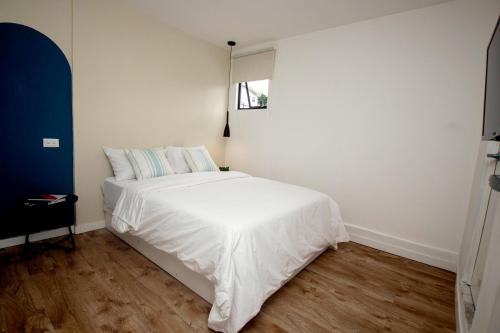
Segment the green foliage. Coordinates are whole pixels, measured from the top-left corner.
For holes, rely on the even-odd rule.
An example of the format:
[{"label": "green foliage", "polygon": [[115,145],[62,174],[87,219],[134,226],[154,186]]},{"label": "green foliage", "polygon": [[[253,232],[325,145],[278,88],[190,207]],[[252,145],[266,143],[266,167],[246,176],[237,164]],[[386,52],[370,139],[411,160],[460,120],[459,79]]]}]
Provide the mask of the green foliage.
[{"label": "green foliage", "polygon": [[258,100],[259,106],[264,107],[262,106],[267,106],[267,102],[268,98],[267,95],[261,94],[258,98]]}]

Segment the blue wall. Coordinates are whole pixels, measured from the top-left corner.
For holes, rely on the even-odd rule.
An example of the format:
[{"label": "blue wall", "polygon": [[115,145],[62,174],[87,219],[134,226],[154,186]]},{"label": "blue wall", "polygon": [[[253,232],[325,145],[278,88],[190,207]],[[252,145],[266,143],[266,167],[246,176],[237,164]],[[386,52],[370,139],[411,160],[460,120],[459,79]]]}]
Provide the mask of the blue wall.
[{"label": "blue wall", "polygon": [[[10,23],[0,23],[0,140],[1,146],[0,175],[3,184],[0,194],[0,239],[20,234],[19,225],[16,221],[15,202],[20,197],[41,193],[73,193],[73,151],[71,77],[70,66],[64,54],[53,41],[38,31],[22,25]],[[42,148],[42,138],[60,138],[60,148]]]}]

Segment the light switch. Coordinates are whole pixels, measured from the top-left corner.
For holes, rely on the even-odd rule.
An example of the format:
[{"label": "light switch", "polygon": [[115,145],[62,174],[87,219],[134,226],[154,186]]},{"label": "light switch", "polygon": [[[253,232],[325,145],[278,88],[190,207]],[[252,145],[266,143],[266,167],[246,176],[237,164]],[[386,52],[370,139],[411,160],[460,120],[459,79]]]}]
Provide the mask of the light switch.
[{"label": "light switch", "polygon": [[58,148],[59,146],[59,139],[55,138],[43,138],[43,147],[52,148]]}]

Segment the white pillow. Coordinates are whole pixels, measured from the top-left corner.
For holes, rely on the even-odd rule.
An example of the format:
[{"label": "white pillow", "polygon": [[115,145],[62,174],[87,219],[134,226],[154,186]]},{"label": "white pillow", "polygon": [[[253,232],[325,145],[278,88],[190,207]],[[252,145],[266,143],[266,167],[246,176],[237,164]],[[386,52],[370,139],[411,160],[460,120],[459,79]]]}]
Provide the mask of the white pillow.
[{"label": "white pillow", "polygon": [[183,152],[187,163],[193,172],[219,171],[219,169],[204,146],[199,147],[191,148],[184,148]]},{"label": "white pillow", "polygon": [[191,172],[191,169],[187,163],[184,156],[183,152],[184,148],[183,147],[167,146],[166,149],[166,156],[175,173],[178,174],[188,173]]},{"label": "white pillow", "polygon": [[127,149],[126,154],[134,170],[136,176],[138,180],[175,174],[166,157],[165,150],[162,148],[153,148],[151,149]]},{"label": "white pillow", "polygon": [[116,149],[107,147],[103,147],[104,152],[108,159],[111,165],[116,180],[119,181],[131,179],[136,179],[135,173],[127,157],[124,149]]}]

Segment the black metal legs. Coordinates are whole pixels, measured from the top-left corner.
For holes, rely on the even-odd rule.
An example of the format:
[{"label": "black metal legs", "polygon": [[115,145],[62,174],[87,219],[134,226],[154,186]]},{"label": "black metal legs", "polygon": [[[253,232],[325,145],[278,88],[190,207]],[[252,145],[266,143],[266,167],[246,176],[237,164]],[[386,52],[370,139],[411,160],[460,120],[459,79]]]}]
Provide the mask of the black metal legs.
[{"label": "black metal legs", "polygon": [[[23,259],[29,259],[41,253],[46,250],[54,248],[62,249],[68,252],[76,250],[76,244],[72,230],[70,225],[66,228],[68,228],[69,233],[65,236],[55,242],[48,242],[40,244],[34,244],[29,241],[29,233],[25,233],[25,242],[23,246]],[[70,242],[71,246],[65,246],[60,244],[67,240]]]},{"label": "black metal legs", "polygon": [[69,235],[68,236],[72,246],[71,250],[74,251],[76,248],[76,246],[73,233],[71,229],[71,227],[69,224],[68,228],[69,232]]},{"label": "black metal legs", "polygon": [[30,247],[29,238],[29,233],[26,233],[25,238],[25,242],[23,246],[23,257],[24,259],[28,259],[29,247]]}]

